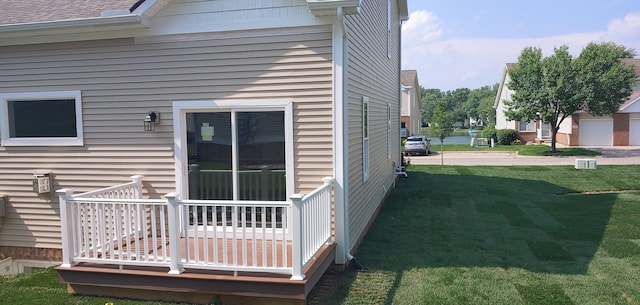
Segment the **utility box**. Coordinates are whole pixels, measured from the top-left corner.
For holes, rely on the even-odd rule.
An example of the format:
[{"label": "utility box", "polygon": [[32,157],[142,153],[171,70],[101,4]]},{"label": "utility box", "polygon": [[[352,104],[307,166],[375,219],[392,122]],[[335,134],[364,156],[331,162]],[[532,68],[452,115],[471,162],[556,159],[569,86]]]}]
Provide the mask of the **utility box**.
[{"label": "utility box", "polygon": [[578,169],[596,169],[597,167],[596,160],[594,159],[576,159],[575,162],[575,168]]},{"label": "utility box", "polygon": [[6,210],[7,202],[8,200],[6,195],[2,194],[0,194],[0,217],[5,217],[6,215]]},{"label": "utility box", "polygon": [[50,193],[51,191],[51,173],[34,173],[33,184],[33,191],[37,193]]}]

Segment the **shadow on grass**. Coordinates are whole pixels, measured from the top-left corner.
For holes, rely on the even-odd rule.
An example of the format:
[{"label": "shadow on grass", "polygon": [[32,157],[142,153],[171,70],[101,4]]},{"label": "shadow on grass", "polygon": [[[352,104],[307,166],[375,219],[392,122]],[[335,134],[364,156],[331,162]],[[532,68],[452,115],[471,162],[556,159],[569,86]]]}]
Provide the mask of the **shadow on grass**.
[{"label": "shadow on grass", "polygon": [[[619,252],[626,247],[635,251],[638,245],[610,245],[602,241],[617,197],[616,193],[581,194],[577,191],[540,180],[478,176],[473,172],[482,169],[463,167],[445,167],[444,171],[437,174],[415,171],[409,172],[410,178],[400,181],[397,188],[384,204],[374,224],[356,253],[360,262],[376,272],[358,274],[362,281],[382,282],[375,287],[384,288],[387,294],[378,304],[390,304],[406,271],[425,268],[470,267],[518,268],[538,273],[553,274],[586,274],[590,263],[599,247],[612,252]],[[337,298],[343,298],[356,278],[356,272],[350,271],[345,274],[345,282]],[[453,282],[457,275],[451,273],[449,280]],[[440,280],[447,281],[449,276],[441,276]],[[538,167],[535,171],[544,171],[545,167]],[[387,275],[375,278],[381,273]]]}]

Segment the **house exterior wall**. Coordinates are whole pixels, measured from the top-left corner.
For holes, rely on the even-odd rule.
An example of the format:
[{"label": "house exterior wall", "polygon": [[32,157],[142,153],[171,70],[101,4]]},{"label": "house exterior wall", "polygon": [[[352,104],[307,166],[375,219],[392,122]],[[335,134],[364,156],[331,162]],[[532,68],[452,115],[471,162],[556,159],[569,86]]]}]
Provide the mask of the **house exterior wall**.
[{"label": "house exterior wall", "polygon": [[408,130],[407,133],[408,136],[421,135],[421,96],[417,77],[412,79],[411,86],[402,86],[401,95],[401,111],[402,121],[405,123]]},{"label": "house exterior wall", "polygon": [[613,116],[613,146],[629,146],[629,120],[630,118],[629,113],[614,113]]},{"label": "house exterior wall", "polygon": [[[118,39],[0,47],[0,93],[81,90],[83,106],[84,145],[79,147],[0,147],[0,193],[8,195],[9,201],[3,227],[0,231],[0,246],[39,248],[60,248],[59,200],[53,193],[37,195],[30,184],[35,170],[47,170],[53,172],[53,189],[68,188],[81,192],[127,182],[130,175],[144,175],[145,197],[157,198],[175,190],[172,114],[172,102],[180,100],[249,99],[292,99],[294,104],[294,141],[296,173],[295,192],[307,193],[320,185],[323,177],[332,175],[332,83],[331,28],[326,26],[292,28],[188,35]],[[160,123],[154,132],[143,132],[142,120],[147,111],[160,111]]]},{"label": "house exterior wall", "polygon": [[[344,17],[348,35],[347,51],[348,65],[347,74],[348,90],[347,94],[348,112],[348,148],[349,160],[348,169],[349,175],[348,180],[350,190],[348,198],[349,228],[349,241],[352,248],[357,246],[377,212],[385,196],[392,186],[396,178],[394,167],[399,164],[400,156],[399,128],[400,100],[399,90],[400,86],[399,52],[400,44],[400,21],[397,16],[397,1],[390,1],[392,6],[390,39],[391,45],[389,57],[387,51],[387,0],[382,0],[362,1],[360,14]],[[363,167],[362,100],[364,96],[368,97],[370,102],[370,175],[367,180],[363,179]],[[392,121],[391,156],[387,153],[387,105],[391,104]]]},{"label": "house exterior wall", "polygon": [[504,79],[501,89],[497,98],[498,100],[496,104],[496,122],[495,129],[515,129],[515,122],[508,120],[504,112],[505,108],[504,105],[504,101],[511,98],[510,94],[510,90],[506,86],[510,79],[507,73]]}]

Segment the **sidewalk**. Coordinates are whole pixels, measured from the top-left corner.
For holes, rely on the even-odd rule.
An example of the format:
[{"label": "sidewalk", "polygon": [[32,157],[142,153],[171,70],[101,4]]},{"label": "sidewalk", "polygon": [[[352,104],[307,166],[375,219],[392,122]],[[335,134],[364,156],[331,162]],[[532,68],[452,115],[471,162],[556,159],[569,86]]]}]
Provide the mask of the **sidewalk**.
[{"label": "sidewalk", "polygon": [[[597,165],[611,165],[640,164],[640,147],[636,146],[630,147],[586,147],[590,149],[601,152],[602,156],[574,156],[570,157],[562,156],[547,156],[543,157],[533,156],[520,156],[515,152],[498,152],[494,151],[490,152],[476,151],[472,152],[464,151],[445,151],[443,156],[444,161],[444,165],[478,165],[497,166],[540,165],[568,165],[575,166],[575,159],[595,159]],[[415,165],[440,165],[442,161],[440,152],[433,152],[427,156],[415,156],[405,157],[406,160]]]}]

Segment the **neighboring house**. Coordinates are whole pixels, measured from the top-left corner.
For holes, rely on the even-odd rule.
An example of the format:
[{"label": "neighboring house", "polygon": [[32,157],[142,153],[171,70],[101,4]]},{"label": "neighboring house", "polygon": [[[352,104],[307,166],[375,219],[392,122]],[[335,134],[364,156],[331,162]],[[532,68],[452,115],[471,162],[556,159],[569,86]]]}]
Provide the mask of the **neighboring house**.
[{"label": "neighboring house", "polygon": [[409,136],[421,135],[421,129],[422,125],[421,118],[421,110],[422,106],[421,97],[421,93],[416,70],[402,70],[401,75],[401,137],[405,138]]},{"label": "neighboring house", "polygon": [[61,263],[60,276],[75,293],[206,302],[218,297],[224,303],[267,303],[279,299],[301,303],[330,264],[346,265],[373,221],[384,199],[394,188],[400,161],[400,26],[407,17],[407,0],[292,0],[288,1],[198,0],[61,0],[57,2],[4,0],[0,20],[0,190],[6,210],[0,229],[0,271],[9,272]]},{"label": "neighboring house", "polygon": [[[618,111],[611,116],[601,117],[595,117],[585,112],[577,112],[568,117],[562,122],[557,135],[557,143],[570,146],[619,146],[640,145],[640,59],[623,59],[624,62],[634,67],[638,80],[629,99],[619,107]],[[507,86],[510,80],[508,71],[514,64],[509,62],[505,67],[494,105],[496,112],[496,129],[513,129],[518,130],[520,138],[525,142],[538,143],[551,142],[551,132],[549,124],[539,121],[525,122],[515,121],[507,119],[504,113],[505,108],[504,101],[510,99],[513,92]]]}]

